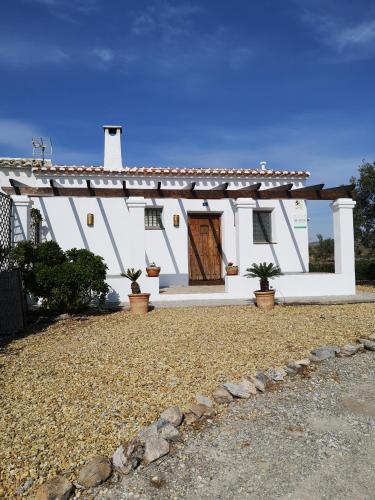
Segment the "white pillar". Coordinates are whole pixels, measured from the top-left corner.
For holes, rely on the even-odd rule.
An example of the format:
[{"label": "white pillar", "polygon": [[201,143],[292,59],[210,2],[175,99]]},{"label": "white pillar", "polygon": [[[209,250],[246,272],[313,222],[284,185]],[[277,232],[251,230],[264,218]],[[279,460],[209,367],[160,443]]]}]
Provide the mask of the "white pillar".
[{"label": "white pillar", "polygon": [[129,197],[126,202],[129,211],[130,221],[127,238],[127,243],[129,246],[130,259],[126,267],[132,267],[136,269],[141,269],[144,275],[146,262],[145,257],[145,238],[144,215],[145,207],[146,205],[144,197]]},{"label": "white pillar", "polygon": [[243,276],[247,269],[252,264],[253,232],[253,210],[256,206],[256,203],[254,199],[246,198],[238,198],[236,202],[236,241],[237,261],[236,263],[239,267],[239,276]]},{"label": "white pillar", "polygon": [[28,196],[22,195],[12,195],[13,205],[13,228],[12,226],[13,243],[15,244],[21,241],[28,240],[30,236],[30,227],[31,219],[30,215],[31,207],[33,203]]},{"label": "white pillar", "polygon": [[350,275],[354,276],[355,272],[354,238],[353,221],[353,209],[356,204],[356,202],[349,198],[341,198],[334,201],[331,206],[333,212],[334,246],[335,269],[335,273]]}]

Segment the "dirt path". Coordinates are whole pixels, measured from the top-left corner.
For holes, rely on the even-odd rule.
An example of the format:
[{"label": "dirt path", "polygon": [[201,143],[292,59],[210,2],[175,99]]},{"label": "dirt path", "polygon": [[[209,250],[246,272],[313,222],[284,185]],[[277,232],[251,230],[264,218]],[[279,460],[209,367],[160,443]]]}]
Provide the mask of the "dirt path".
[{"label": "dirt path", "polygon": [[179,445],[174,454],[161,463],[152,465],[126,478],[112,489],[105,488],[95,497],[116,500],[132,498],[149,499],[290,499],[297,500],[328,499],[369,500],[375,498],[375,354],[367,352],[350,358],[336,359],[320,364],[310,378],[298,378],[291,379],[275,390],[251,400],[234,403],[224,417],[210,424],[202,431],[192,431],[184,444]]}]

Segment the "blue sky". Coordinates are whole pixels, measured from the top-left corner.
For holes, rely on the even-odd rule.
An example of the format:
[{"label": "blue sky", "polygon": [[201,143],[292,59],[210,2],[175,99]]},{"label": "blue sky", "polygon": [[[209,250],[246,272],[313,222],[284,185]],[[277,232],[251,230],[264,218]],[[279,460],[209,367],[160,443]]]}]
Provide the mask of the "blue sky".
[{"label": "blue sky", "polygon": [[[263,159],[274,169],[308,169],[313,183],[325,182],[327,186],[346,183],[362,161],[375,159],[374,123],[375,97],[375,3],[371,0],[262,0],[203,1],[57,0],[14,0],[2,3],[0,23],[0,156],[31,156],[31,136],[44,135],[53,137],[55,163],[101,164],[103,153],[102,125],[108,123],[124,124],[123,153],[126,165],[254,167]],[[331,218],[327,205],[311,204],[311,237],[318,232],[331,233]]]}]

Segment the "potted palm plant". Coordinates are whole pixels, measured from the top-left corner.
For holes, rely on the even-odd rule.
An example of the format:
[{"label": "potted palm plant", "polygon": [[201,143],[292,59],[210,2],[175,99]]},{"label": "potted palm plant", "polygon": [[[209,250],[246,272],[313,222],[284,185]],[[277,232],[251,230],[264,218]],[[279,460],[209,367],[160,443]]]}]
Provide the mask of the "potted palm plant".
[{"label": "potted palm plant", "polygon": [[257,307],[265,310],[269,310],[273,308],[275,304],[275,290],[270,289],[269,280],[282,275],[280,267],[270,263],[263,262],[259,264],[253,263],[251,267],[245,270],[248,272],[243,276],[254,278],[259,278],[260,282],[260,290],[254,292],[256,299],[256,303]]},{"label": "potted palm plant", "polygon": [[226,267],[226,273],[228,276],[237,275],[238,275],[238,266],[234,265],[234,263],[233,262],[229,262]]},{"label": "potted palm plant", "polygon": [[146,270],[148,277],[158,277],[160,273],[161,268],[156,265],[155,262],[152,262],[146,269]]},{"label": "potted palm plant", "polygon": [[137,281],[140,276],[141,276],[142,272],[140,269],[136,270],[133,268],[128,268],[126,272],[120,274],[131,281],[131,289],[132,293],[128,295],[130,304],[130,309],[132,314],[147,314],[149,307],[149,301],[150,293],[142,293],[138,282]]}]

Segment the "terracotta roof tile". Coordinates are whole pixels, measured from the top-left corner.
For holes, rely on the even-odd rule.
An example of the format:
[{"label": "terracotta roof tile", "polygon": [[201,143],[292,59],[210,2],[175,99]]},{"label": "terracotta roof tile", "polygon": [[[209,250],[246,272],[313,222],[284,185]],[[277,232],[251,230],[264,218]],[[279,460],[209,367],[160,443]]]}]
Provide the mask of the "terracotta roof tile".
[{"label": "terracotta roof tile", "polygon": [[25,168],[31,167],[33,172],[37,174],[60,173],[72,174],[76,173],[81,174],[89,173],[92,174],[116,176],[132,175],[137,176],[141,175],[148,176],[156,175],[161,176],[182,176],[205,177],[284,177],[309,177],[310,173],[307,171],[268,170],[245,168],[240,169],[228,168],[193,168],[185,167],[181,168],[173,167],[125,167],[120,169],[106,170],[102,167],[78,165],[53,165],[50,160],[46,160],[44,164],[39,160],[29,158],[0,158],[0,167]]},{"label": "terracotta roof tile", "polygon": [[102,167],[68,166],[49,166],[33,165],[32,170],[36,173],[60,172],[65,173],[85,173],[116,176],[132,175],[139,176],[150,176],[154,175],[163,176],[180,176],[209,177],[278,177],[309,177],[310,173],[306,171],[288,171],[252,169],[221,169],[199,168],[191,168],[139,167],[125,167],[121,169],[106,170]]}]

